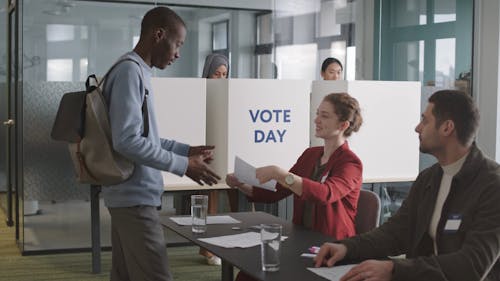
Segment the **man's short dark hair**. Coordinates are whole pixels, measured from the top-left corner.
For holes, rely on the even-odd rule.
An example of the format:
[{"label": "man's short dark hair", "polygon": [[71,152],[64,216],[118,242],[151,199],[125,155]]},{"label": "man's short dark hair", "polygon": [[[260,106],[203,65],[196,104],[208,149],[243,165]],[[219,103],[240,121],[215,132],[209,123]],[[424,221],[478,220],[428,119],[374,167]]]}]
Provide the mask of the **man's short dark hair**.
[{"label": "man's short dark hair", "polygon": [[432,112],[436,120],[436,129],[446,120],[452,120],[454,123],[458,138],[461,144],[467,146],[471,144],[478,130],[480,116],[477,107],[471,97],[463,92],[455,90],[441,90],[434,93],[428,100],[429,102],[435,104]]},{"label": "man's short dark hair", "polygon": [[156,28],[166,28],[168,32],[174,32],[180,26],[184,27],[186,26],[184,22],[181,17],[177,15],[174,11],[167,7],[163,6],[158,6],[148,11],[144,16],[141,23],[141,37],[146,34],[150,31]]}]

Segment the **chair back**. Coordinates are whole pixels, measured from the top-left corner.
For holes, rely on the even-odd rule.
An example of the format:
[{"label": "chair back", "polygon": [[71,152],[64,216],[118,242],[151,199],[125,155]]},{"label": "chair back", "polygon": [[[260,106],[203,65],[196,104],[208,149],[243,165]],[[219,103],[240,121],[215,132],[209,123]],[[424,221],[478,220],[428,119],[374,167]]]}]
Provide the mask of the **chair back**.
[{"label": "chair back", "polygon": [[355,222],[356,233],[359,234],[367,232],[378,226],[379,224],[381,209],[381,201],[378,195],[371,191],[361,189],[357,208],[357,212]]}]

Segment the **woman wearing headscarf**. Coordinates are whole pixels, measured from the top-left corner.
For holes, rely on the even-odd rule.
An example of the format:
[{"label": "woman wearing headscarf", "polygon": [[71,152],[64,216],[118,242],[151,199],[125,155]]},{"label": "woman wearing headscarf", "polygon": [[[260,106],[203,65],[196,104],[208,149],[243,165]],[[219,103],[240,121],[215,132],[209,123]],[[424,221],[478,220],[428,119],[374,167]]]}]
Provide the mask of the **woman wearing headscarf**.
[{"label": "woman wearing headscarf", "polygon": [[221,54],[213,53],[206,57],[202,75],[202,78],[215,79],[223,79],[228,77],[229,69],[229,62],[227,57]]}]

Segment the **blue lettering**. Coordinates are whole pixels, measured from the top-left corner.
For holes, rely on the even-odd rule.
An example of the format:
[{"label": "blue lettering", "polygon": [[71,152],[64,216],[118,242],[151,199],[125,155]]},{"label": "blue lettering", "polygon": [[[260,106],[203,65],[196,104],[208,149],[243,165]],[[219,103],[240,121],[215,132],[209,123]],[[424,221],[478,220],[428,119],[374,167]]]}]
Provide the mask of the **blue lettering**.
[{"label": "blue lettering", "polygon": [[285,110],[284,111],[284,122],[288,122],[287,123],[291,122],[290,115],[291,110],[289,109]]},{"label": "blue lettering", "polygon": [[280,111],[281,113],[282,111],[283,110],[275,109],[273,110],[272,110],[276,117],[276,122],[279,122]]},{"label": "blue lettering", "polygon": [[263,141],[264,140],[264,136],[265,136],[264,132],[260,130],[255,130],[254,133],[254,139],[255,143],[259,143]]},{"label": "blue lettering", "polygon": [[279,134],[280,142],[281,143],[283,142],[283,138],[286,132],[286,130],[280,131],[281,130],[277,130],[278,136]]},{"label": "blue lettering", "polygon": [[[260,118],[262,122],[267,123],[271,121],[272,119],[272,114],[270,110],[263,110],[260,115]],[[267,114],[268,116],[269,117],[265,117],[264,114]]]},{"label": "blue lettering", "polygon": [[255,123],[259,120],[264,123],[268,123],[272,121],[279,122],[283,122],[287,123],[291,122],[291,110],[289,109],[271,109],[273,110],[265,109],[262,110],[258,109],[254,111],[255,110],[250,109],[249,111],[252,122]]},{"label": "blue lettering", "polygon": [[249,110],[250,116],[251,114],[251,118],[253,122],[254,123],[255,123],[259,114],[260,110],[256,110],[258,111],[254,114],[256,115],[254,115],[252,110]]},{"label": "blue lettering", "polygon": [[276,139],[272,130],[270,130],[266,139],[266,143],[267,143],[272,140],[275,144],[276,143]]}]

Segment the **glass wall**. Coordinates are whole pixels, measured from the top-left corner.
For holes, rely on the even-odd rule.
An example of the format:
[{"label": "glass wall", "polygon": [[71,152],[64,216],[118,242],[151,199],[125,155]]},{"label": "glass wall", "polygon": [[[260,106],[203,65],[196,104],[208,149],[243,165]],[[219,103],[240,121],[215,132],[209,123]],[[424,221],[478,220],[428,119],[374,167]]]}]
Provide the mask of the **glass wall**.
[{"label": "glass wall", "polygon": [[472,63],[472,51],[473,1],[463,0],[411,0],[397,1],[379,0],[381,24],[379,33],[380,47],[378,54],[380,62],[380,80],[421,81],[423,86],[427,86],[443,88],[458,88],[470,93],[470,87]]},{"label": "glass wall", "polygon": [[[377,0],[376,17],[380,19],[379,30],[375,30],[375,38],[379,43],[374,44],[376,52],[376,59],[380,63],[373,68],[376,69],[375,78],[382,80],[418,81],[422,83],[421,110],[426,109],[428,97],[440,89],[459,89],[471,94],[471,88],[473,12],[473,1],[465,0]],[[399,208],[400,204],[407,194],[411,183],[383,184],[382,188],[391,200],[387,211],[389,215]],[[423,170],[436,162],[435,158],[427,154],[420,154],[420,169]]]},{"label": "glass wall", "polygon": [[[379,0],[381,24],[379,33],[380,47],[378,54],[380,63],[379,67],[380,72],[377,76],[382,80],[422,81],[422,110],[426,105],[426,99],[437,89],[457,88],[471,94],[473,2],[466,0],[444,0],[440,1],[416,0],[393,1]],[[433,158],[422,154],[419,168],[423,169],[436,162]]]},{"label": "glass wall", "polygon": [[[186,21],[188,31],[185,44],[181,51],[181,58],[164,71],[155,71],[155,76],[180,77],[200,77],[206,55],[213,52],[224,52],[230,59],[231,78],[320,79],[320,66],[325,57],[335,56],[344,64],[344,79],[370,79],[420,81],[428,87],[470,87],[472,8],[468,0],[431,1],[427,0],[378,1],[346,0],[274,0],[274,11],[173,6],[174,10]],[[22,131],[21,181],[24,224],[24,251],[89,247],[90,219],[88,186],[79,185],[75,181],[66,145],[50,140],[50,129],[59,100],[64,92],[82,89],[85,78],[90,74],[102,75],[119,56],[131,50],[139,39],[140,25],[143,14],[154,6],[155,1],[123,3],[92,1],[24,0],[22,6],[22,21],[19,30],[23,45],[19,51],[22,88],[21,110],[23,114]],[[385,213],[390,215],[400,202],[409,183],[366,186],[378,190],[386,198]],[[6,47],[5,43],[0,49],[0,117],[4,118],[4,74]],[[109,216],[101,204],[101,237],[103,246],[109,246]],[[0,9],[0,28],[6,29],[6,11]],[[5,163],[0,152],[0,197],[2,194],[2,173]],[[284,203],[280,207],[289,215],[292,204]],[[0,129],[0,146],[4,148],[4,138]],[[6,41],[4,32],[0,32],[0,42]]]},{"label": "glass wall", "polygon": [[[131,50],[139,38],[140,24],[143,14],[153,6],[148,4],[122,4],[93,1],[59,1],[49,0],[29,1],[24,6],[24,37],[26,41],[25,48],[25,79],[32,81],[62,81],[73,82],[82,81],[91,73],[102,74],[122,54]],[[249,18],[254,20],[255,11],[242,11],[211,8],[192,8],[175,6],[171,7],[186,21],[188,32],[185,44],[181,51],[181,58],[164,71],[158,71],[155,76],[184,77],[198,77],[201,73],[204,57],[214,51],[223,51],[227,49],[242,56],[244,52],[235,48],[230,49],[231,41],[240,42],[244,37],[252,40],[245,45],[239,44],[235,47],[246,48],[246,53],[251,54],[255,45],[255,22],[244,26],[236,25]],[[251,65],[247,69],[243,68],[233,72],[233,77],[253,76]],[[41,45],[29,44],[34,41]]]},{"label": "glass wall", "polygon": [[[320,79],[320,70],[323,60],[329,57],[335,57],[341,61],[344,66],[344,78],[350,80],[356,79],[356,64],[365,67],[358,62],[361,58],[356,56],[363,51],[363,44],[370,44],[371,40],[365,37],[361,27],[357,38],[355,33],[357,27],[365,25],[364,18],[356,16],[356,12],[363,12],[364,5],[363,1],[328,0],[300,1],[277,0],[275,4],[275,12],[272,17],[274,30],[269,27],[270,15],[264,15],[259,18],[258,24],[259,44],[274,43],[274,48],[262,48],[259,57],[258,68],[265,74],[265,66],[274,67],[278,79],[308,79],[313,80]],[[267,36],[266,32],[273,32]]]},{"label": "glass wall", "polygon": [[[22,49],[22,110],[23,114],[22,131],[22,167],[23,191],[22,198],[24,218],[24,251],[33,251],[90,247],[90,221],[89,186],[76,183],[66,144],[52,141],[50,137],[50,131],[62,93],[84,89],[83,82],[89,74],[103,75],[117,58],[132,49],[139,39],[142,17],[155,3],[133,4],[90,1],[24,0],[22,4]],[[200,77],[206,54],[216,51],[226,53],[231,59],[231,77],[255,78],[255,15],[263,11],[171,6],[186,22],[188,33],[178,61],[164,71],[155,70],[154,76],[183,77]],[[109,216],[101,201],[101,246],[110,246]]]},{"label": "glass wall", "polygon": [[0,207],[5,213],[7,206],[6,198],[7,185],[6,174],[7,170],[6,145],[6,131],[7,127],[2,124],[8,119],[7,112],[7,61],[7,46],[8,42],[7,37],[7,0],[0,0],[0,66]]}]

